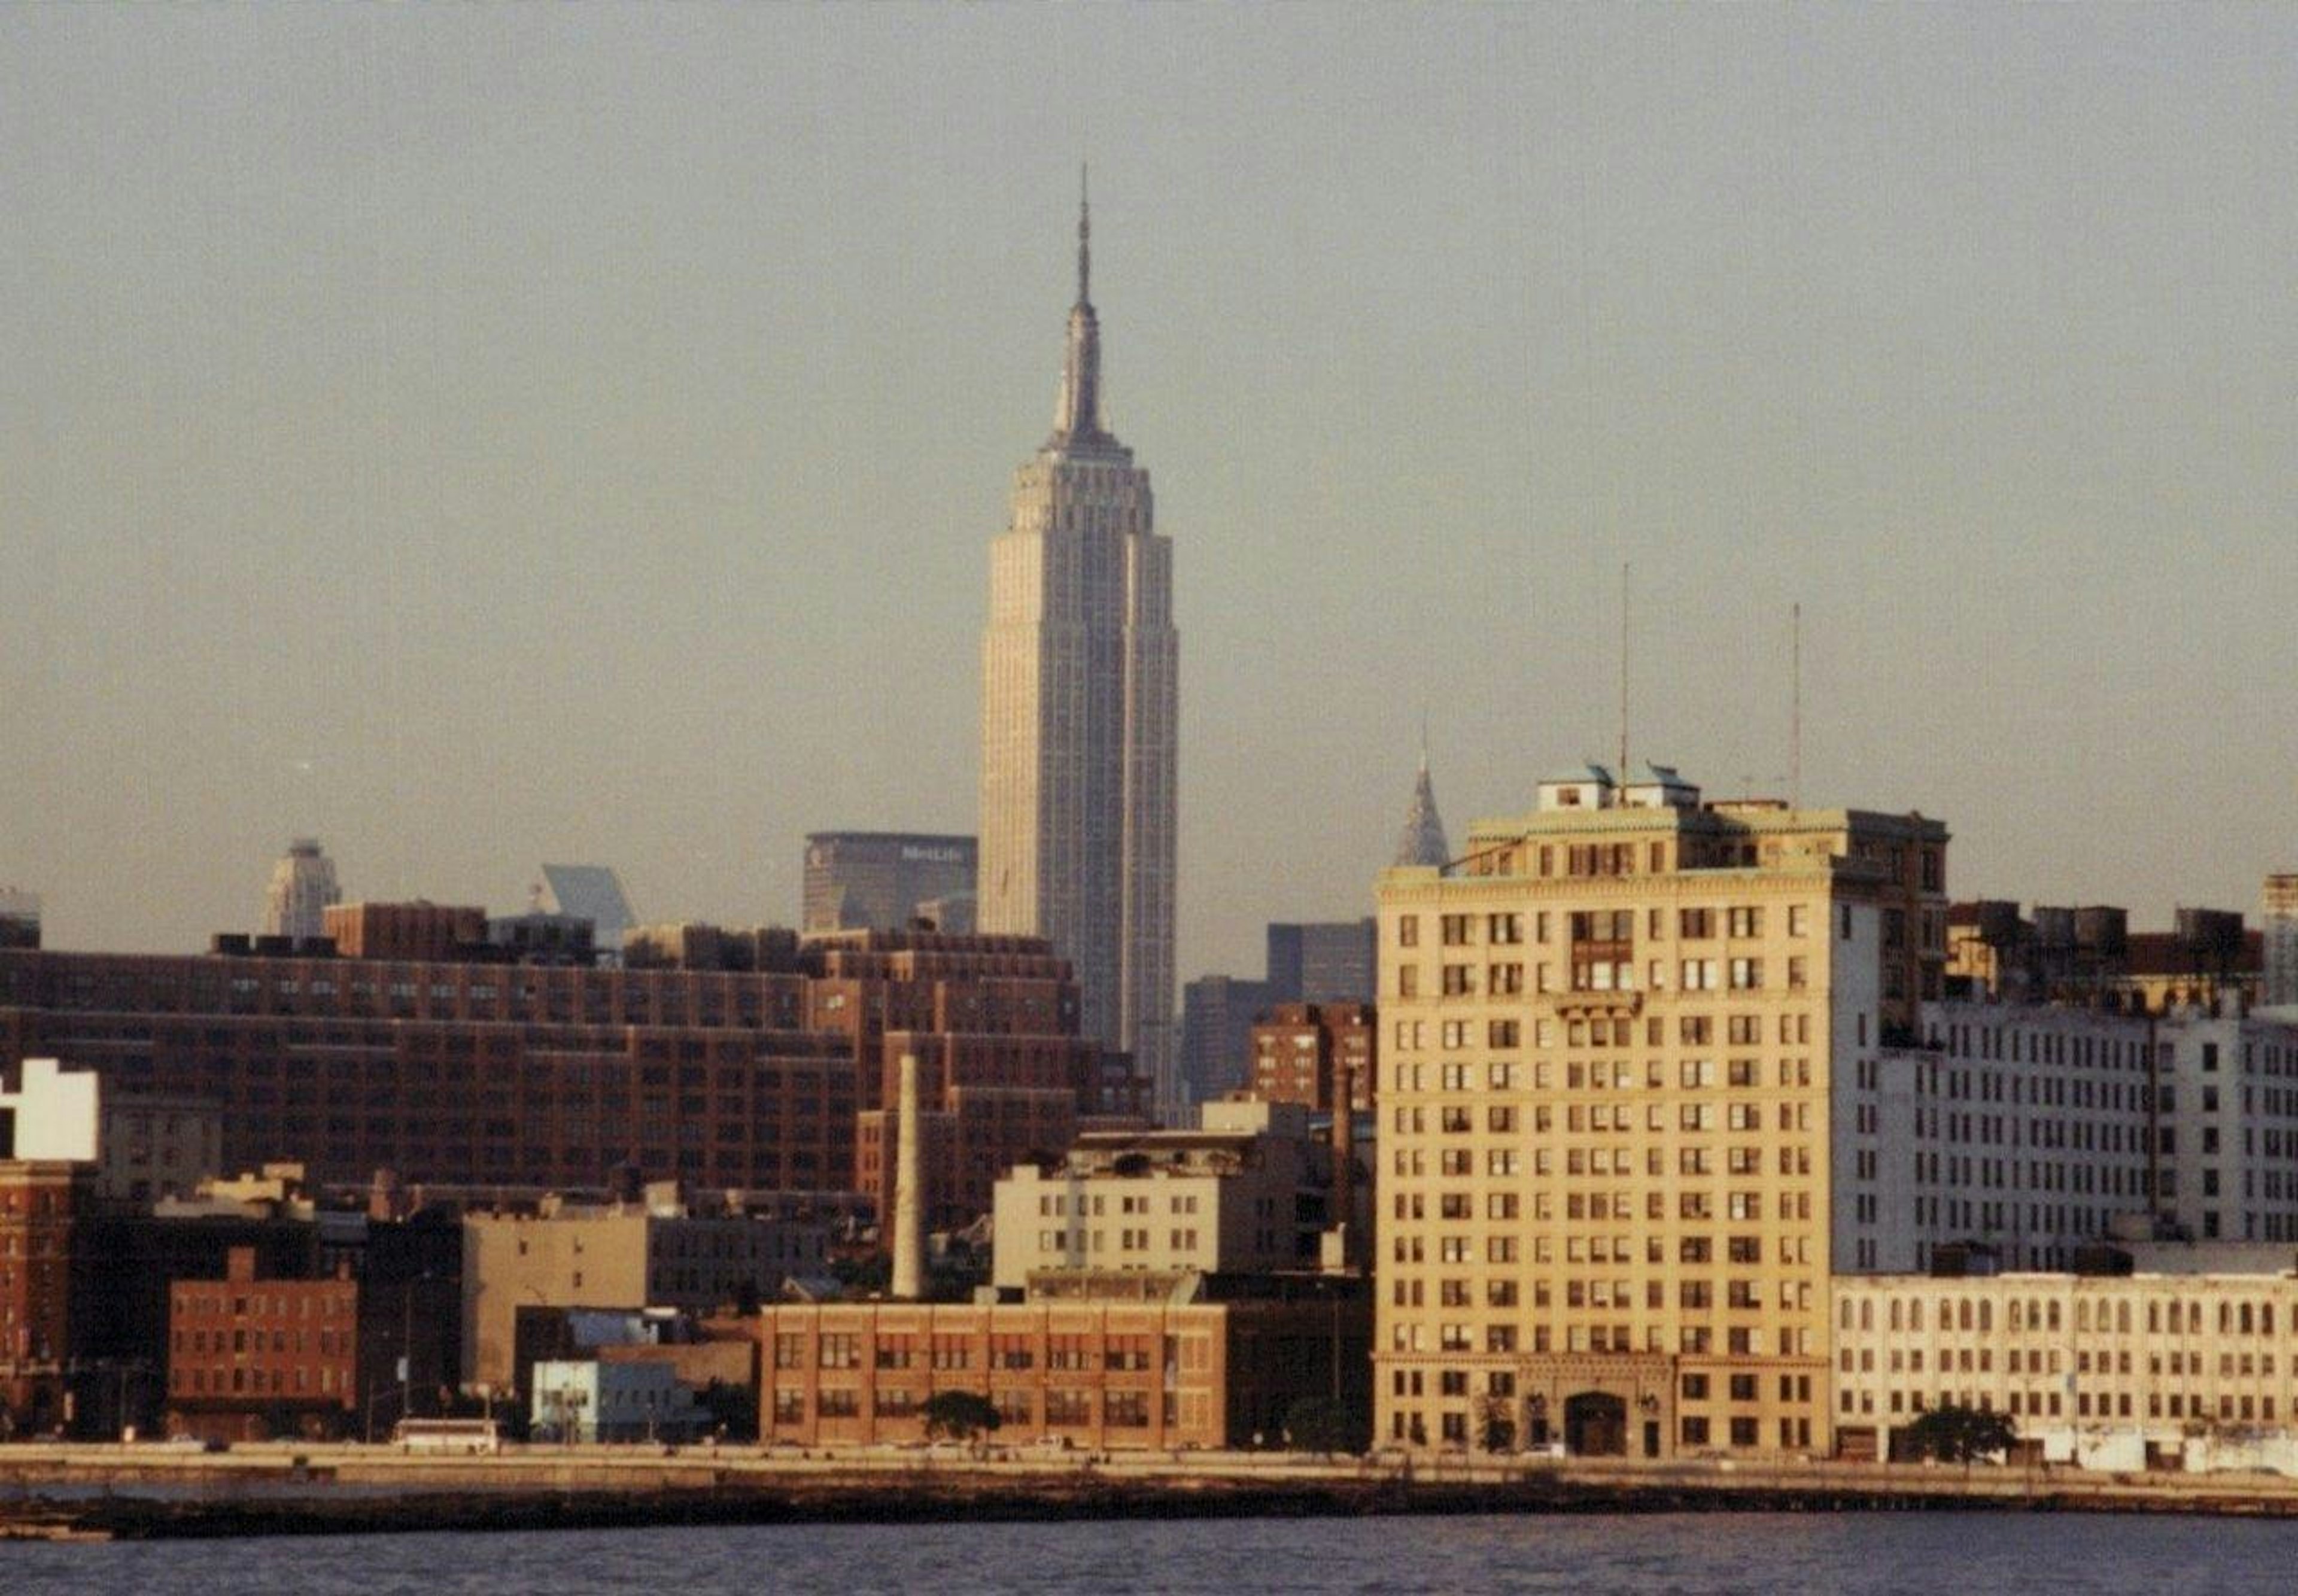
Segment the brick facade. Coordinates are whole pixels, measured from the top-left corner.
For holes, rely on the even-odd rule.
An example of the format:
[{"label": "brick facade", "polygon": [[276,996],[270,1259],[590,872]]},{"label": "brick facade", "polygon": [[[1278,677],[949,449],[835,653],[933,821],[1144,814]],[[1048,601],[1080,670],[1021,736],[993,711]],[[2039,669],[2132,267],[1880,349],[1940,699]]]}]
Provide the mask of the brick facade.
[{"label": "brick facade", "polygon": [[359,1286],[347,1276],[318,1280],[257,1278],[253,1249],[235,1248],[223,1280],[178,1280],[171,1287],[168,1355],[168,1417],[171,1431],[230,1440],[270,1438],[282,1433],[316,1437],[356,1434],[359,1427]]}]

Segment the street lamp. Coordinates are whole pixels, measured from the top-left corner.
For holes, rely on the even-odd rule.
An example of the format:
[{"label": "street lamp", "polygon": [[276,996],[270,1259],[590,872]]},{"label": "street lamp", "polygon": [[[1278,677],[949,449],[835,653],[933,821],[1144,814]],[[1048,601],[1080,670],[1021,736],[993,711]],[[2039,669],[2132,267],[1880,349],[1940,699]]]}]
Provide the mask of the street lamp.
[{"label": "street lamp", "polygon": [[400,1417],[402,1422],[411,1416],[412,1312],[412,1294],[415,1284],[430,1282],[434,1278],[433,1271],[426,1270],[417,1276],[409,1278],[402,1283],[402,1328],[398,1370],[401,1388]]},{"label": "street lamp", "polygon": [[[396,1369],[399,1388],[398,1418],[402,1423],[411,1416],[412,1330],[412,1297],[415,1286],[436,1279],[434,1272],[427,1269],[402,1280],[402,1313]],[[373,1444],[375,1438],[375,1415],[376,1403],[390,1394],[387,1387],[382,1390],[370,1389],[365,1405],[365,1426],[367,1443]]]}]

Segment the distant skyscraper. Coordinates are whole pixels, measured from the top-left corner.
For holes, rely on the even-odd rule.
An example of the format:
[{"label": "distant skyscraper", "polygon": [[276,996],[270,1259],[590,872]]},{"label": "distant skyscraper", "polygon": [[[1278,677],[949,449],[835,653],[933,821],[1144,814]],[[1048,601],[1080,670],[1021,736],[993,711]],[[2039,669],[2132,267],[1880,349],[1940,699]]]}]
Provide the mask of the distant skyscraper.
[{"label": "distant skyscraper", "polygon": [[1269,982],[1217,974],[1197,978],[1185,984],[1178,1071],[1184,1108],[1211,1101],[1247,1082],[1250,1060],[1250,1039],[1254,1021],[1275,1002]]},{"label": "distant skyscraper", "polygon": [[1082,995],[1084,1035],[1133,1054],[1137,1070],[1153,1082],[1159,1115],[1171,1118],[1179,1102],[1172,1045],[1177,761],[1177,635],[1170,620],[1170,543],[1153,533],[1149,475],[1104,427],[1100,404],[1098,324],[1089,296],[1089,216],[1080,210],[1077,300],[1070,311],[1054,431],[1015,477],[1009,528],[993,542],[989,623],[985,638],[979,927],[985,932],[1043,934],[1072,961]]},{"label": "distant skyscraper", "polygon": [[315,839],[296,839],[276,865],[269,886],[260,930],[264,935],[309,939],[321,936],[324,910],[340,902],[342,896],[334,864]]},{"label": "distant skyscraper", "polygon": [[2273,874],[2265,879],[2264,896],[2262,1003],[2273,1005],[2298,1005],[2298,874]]},{"label": "distant skyscraper", "polygon": [[806,838],[801,928],[807,933],[860,929],[905,930],[918,917],[933,918],[938,929],[957,932],[970,931],[977,870],[977,844],[971,836],[850,831],[811,832]]},{"label": "distant skyscraper", "polygon": [[1367,917],[1360,920],[1326,922],[1269,922],[1266,928],[1267,978],[1272,1002],[1285,1004],[1371,1003],[1376,996],[1376,920]]},{"label": "distant skyscraper", "polygon": [[602,963],[618,965],[624,935],[638,921],[615,871],[608,866],[546,864],[541,866],[542,880],[535,907],[547,913],[588,919],[593,925],[593,944]]},{"label": "distant skyscraper", "polygon": [[0,948],[38,948],[41,941],[41,900],[37,894],[12,889],[0,889]]},{"label": "distant skyscraper", "polygon": [[1396,866],[1442,866],[1450,861],[1450,850],[1434,798],[1425,746],[1420,759],[1415,790],[1393,863]]}]

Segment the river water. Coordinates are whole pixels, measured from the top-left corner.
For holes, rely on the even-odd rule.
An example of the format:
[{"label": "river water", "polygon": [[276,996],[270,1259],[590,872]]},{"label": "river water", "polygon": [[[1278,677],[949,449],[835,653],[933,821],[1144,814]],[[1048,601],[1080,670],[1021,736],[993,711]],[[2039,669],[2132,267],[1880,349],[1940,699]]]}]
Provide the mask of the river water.
[{"label": "river water", "polygon": [[1847,1515],[1542,1516],[725,1527],[531,1533],[326,1536],[209,1542],[0,1545],[0,1592],[154,1594],[294,1592],[299,1596],[448,1596],[456,1592],[1569,1592],[1573,1595],[1740,1596],[1746,1592],[2022,1596],[2298,1592],[2298,1523],[2076,1515],[1879,1513]]}]

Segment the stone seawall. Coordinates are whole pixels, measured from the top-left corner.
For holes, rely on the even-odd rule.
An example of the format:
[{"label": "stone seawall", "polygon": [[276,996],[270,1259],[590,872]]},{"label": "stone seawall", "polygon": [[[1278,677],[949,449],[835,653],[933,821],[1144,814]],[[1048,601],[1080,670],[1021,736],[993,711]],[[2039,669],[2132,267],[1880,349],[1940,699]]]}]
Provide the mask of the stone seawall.
[{"label": "stone seawall", "polygon": [[153,1447],[0,1448],[0,1535],[148,1537],[819,1521],[922,1521],[1382,1514],[1928,1510],[2093,1511],[2298,1517],[2298,1483],[2270,1476],[2085,1475],[2064,1471],[1818,1464],[1394,1463],[1266,1454],[987,1457],[921,1451],[782,1456],[745,1448],[518,1448],[488,1458],[407,1456],[385,1448],[257,1446],[213,1455]]}]

